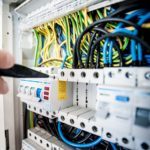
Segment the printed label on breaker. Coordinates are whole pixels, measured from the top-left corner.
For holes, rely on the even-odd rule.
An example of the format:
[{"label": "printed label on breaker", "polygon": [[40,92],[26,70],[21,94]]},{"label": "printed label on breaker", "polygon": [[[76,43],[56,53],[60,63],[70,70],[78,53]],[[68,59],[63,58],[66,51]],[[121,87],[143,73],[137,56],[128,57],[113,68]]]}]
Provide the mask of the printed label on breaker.
[{"label": "printed label on breaker", "polygon": [[58,81],[58,98],[59,100],[63,100],[67,99],[67,85],[66,81]]}]

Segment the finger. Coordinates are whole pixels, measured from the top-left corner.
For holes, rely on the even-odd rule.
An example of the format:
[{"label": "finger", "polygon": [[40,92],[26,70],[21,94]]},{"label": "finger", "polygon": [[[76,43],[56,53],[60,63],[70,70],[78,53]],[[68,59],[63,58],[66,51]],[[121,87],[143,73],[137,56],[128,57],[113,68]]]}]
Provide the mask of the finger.
[{"label": "finger", "polygon": [[14,59],[12,55],[6,52],[2,51],[0,51],[0,68],[4,69],[7,68],[5,69],[12,67],[14,64]]},{"label": "finger", "polygon": [[0,79],[0,94],[6,94],[8,91],[8,86],[6,82],[1,78]]}]

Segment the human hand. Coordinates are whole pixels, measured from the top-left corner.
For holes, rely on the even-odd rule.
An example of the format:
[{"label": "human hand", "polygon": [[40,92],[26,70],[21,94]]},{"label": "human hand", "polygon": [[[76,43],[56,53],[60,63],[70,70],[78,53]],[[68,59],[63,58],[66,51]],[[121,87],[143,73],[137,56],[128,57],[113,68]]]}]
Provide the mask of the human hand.
[{"label": "human hand", "polygon": [[[12,55],[4,51],[0,50],[0,69],[6,69],[11,68],[14,64],[14,59]],[[6,94],[8,91],[8,86],[6,82],[3,78],[0,77],[0,94]]]}]

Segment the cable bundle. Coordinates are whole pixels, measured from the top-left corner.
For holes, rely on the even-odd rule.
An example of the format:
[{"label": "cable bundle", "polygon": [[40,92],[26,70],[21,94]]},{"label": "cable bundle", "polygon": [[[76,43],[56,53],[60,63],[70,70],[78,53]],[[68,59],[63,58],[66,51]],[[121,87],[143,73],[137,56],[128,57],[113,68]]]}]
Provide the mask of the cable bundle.
[{"label": "cable bundle", "polygon": [[55,20],[41,26],[35,28],[34,32],[36,39],[36,49],[35,66],[57,66],[63,68],[102,68],[106,66],[133,66],[150,65],[150,55],[149,45],[145,41],[145,33],[149,32],[150,25],[149,24],[149,2],[145,0],[144,2],[139,2],[136,0],[126,4],[127,2],[122,6],[107,7],[103,9],[90,12],[85,9],[61,18]]},{"label": "cable bundle", "polygon": [[[73,68],[102,68],[106,66],[112,67],[113,66],[130,66],[128,65],[136,66],[147,65],[144,59],[146,54],[149,59],[150,50],[150,46],[144,40],[145,36],[143,33],[143,28],[146,23],[150,21],[150,12],[148,7],[147,9],[146,3],[133,3],[126,7],[121,7],[116,10],[108,15],[108,17],[96,21],[90,25],[81,33],[76,42],[74,50]],[[88,51],[86,56],[86,60],[83,60],[83,54],[81,50],[82,46],[82,40],[86,38],[89,43]],[[108,23],[115,24],[111,28],[107,26]],[[91,38],[88,39],[89,34]],[[150,28],[150,26],[147,27]]]},{"label": "cable bundle", "polygon": [[[55,20],[41,26],[37,27],[34,29],[34,33],[36,40],[35,61],[35,66],[57,66],[62,68],[66,67],[67,68],[72,68],[73,60],[74,46],[78,36],[83,32],[83,30],[95,21],[108,16],[106,15],[113,9],[107,8],[103,8],[105,9],[88,12],[87,13],[87,9],[82,10],[64,17]],[[82,42],[81,51],[84,56],[83,57],[83,61],[87,59],[86,58],[88,50],[89,45],[90,35],[88,35],[87,38],[82,39],[81,44]],[[111,28],[113,26],[110,22],[106,25]]]}]

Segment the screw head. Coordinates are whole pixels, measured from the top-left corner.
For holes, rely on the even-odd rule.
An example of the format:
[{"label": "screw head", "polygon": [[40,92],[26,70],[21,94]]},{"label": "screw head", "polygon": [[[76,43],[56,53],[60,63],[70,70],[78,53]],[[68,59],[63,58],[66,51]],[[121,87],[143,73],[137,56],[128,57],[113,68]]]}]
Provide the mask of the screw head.
[{"label": "screw head", "polygon": [[150,80],[150,72],[146,72],[145,75],[144,75],[146,80]]}]

